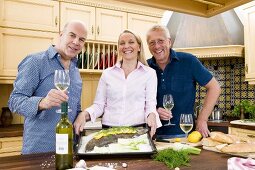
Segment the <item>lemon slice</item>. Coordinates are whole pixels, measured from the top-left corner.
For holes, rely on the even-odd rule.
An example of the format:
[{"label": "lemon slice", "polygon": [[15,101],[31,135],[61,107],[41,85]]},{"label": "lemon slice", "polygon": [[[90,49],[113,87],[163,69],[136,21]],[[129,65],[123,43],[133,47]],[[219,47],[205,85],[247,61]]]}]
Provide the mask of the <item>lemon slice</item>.
[{"label": "lemon slice", "polygon": [[181,138],[175,138],[174,142],[175,141],[176,142],[180,142],[181,140]]}]

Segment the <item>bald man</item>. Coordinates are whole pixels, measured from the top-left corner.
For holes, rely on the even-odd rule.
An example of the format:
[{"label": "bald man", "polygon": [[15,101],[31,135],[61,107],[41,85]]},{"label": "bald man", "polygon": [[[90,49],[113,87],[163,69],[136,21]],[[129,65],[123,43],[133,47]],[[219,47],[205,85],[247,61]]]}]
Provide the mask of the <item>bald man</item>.
[{"label": "bald man", "polygon": [[[54,46],[52,45],[45,51],[29,55],[19,64],[17,77],[14,83],[14,88],[10,96],[8,104],[12,112],[15,112],[25,117],[24,125],[23,142],[22,154],[26,154],[46,152],[51,152],[55,151],[55,128],[60,119],[61,115],[55,112],[59,109],[62,102],[67,101],[72,112],[67,115],[69,119],[72,123],[81,111],[80,99],[82,86],[82,83],[79,71],[77,67],[77,60],[76,56],[80,53],[85,43],[87,36],[87,30],[84,24],[80,21],[72,21],[67,23],[59,35],[58,43]],[[68,89],[68,96],[66,92],[57,90],[54,85],[54,74],[55,70],[69,70],[69,75],[71,78],[71,83]]]}]

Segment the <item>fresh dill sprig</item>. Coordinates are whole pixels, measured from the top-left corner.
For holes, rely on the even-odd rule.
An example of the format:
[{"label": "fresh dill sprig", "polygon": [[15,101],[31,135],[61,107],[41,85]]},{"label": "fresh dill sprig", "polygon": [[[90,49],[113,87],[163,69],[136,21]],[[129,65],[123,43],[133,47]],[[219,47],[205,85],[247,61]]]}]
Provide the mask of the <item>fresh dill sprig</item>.
[{"label": "fresh dill sprig", "polygon": [[153,156],[154,160],[162,162],[166,164],[168,168],[175,168],[183,165],[184,166],[190,166],[189,161],[190,161],[189,152],[184,150],[176,151],[172,149],[165,149],[158,152],[158,153]]}]

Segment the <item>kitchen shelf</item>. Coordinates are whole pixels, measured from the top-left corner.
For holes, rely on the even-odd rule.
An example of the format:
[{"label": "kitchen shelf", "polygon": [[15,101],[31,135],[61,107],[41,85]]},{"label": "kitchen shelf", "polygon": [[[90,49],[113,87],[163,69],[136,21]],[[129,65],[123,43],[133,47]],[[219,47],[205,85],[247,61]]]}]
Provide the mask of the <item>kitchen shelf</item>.
[{"label": "kitchen shelf", "polygon": [[100,73],[105,69],[112,66],[116,63],[117,59],[117,45],[113,43],[95,42],[91,41],[93,42],[86,42],[82,51],[77,57],[78,57],[77,67],[78,67],[81,73]]}]

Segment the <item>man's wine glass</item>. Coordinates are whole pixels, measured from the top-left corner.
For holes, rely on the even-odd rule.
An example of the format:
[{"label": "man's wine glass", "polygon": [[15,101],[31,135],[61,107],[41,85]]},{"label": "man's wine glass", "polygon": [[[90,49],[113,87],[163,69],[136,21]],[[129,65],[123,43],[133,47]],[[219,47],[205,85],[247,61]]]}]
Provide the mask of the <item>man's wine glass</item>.
[{"label": "man's wine glass", "polygon": [[[55,70],[54,80],[54,84],[57,89],[62,91],[66,91],[68,88],[70,84],[69,70]],[[57,113],[62,112],[59,110],[57,110]]]},{"label": "man's wine glass", "polygon": [[57,89],[63,91],[67,90],[70,84],[69,70],[55,70],[54,80],[54,84]]},{"label": "man's wine glass", "polygon": [[180,127],[185,134],[187,140],[187,137],[188,133],[192,130],[193,126],[193,118],[192,114],[181,114],[180,119]]},{"label": "man's wine glass", "polygon": [[[174,102],[173,98],[171,94],[167,94],[163,96],[163,106],[166,110],[171,111],[174,106]],[[172,124],[170,120],[170,118],[168,122],[168,123],[163,126],[167,126],[174,125],[176,124]]]}]

